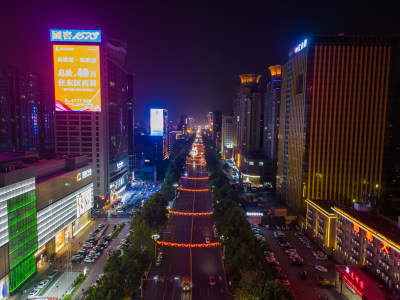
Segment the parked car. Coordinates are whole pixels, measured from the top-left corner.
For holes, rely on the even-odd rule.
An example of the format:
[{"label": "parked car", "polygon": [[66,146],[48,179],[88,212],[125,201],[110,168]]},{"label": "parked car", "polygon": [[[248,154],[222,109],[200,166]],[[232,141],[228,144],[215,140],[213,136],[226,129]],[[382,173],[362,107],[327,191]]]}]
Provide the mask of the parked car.
[{"label": "parked car", "polygon": [[49,280],[44,280],[42,281],[38,284],[37,289],[42,289],[48,284]]},{"label": "parked car", "polygon": [[91,258],[87,258],[83,261],[86,263],[94,263],[95,261],[96,260]]},{"label": "parked car", "polygon": [[50,279],[53,279],[55,276],[56,278],[56,276],[58,273],[58,271],[56,270],[54,271],[48,275],[49,280]]}]

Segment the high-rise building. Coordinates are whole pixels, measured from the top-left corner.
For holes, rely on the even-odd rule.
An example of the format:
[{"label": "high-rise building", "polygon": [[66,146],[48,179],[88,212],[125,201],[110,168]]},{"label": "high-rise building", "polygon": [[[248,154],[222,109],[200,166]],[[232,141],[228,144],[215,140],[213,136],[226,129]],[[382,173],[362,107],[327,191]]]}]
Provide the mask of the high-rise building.
[{"label": "high-rise building", "polygon": [[[96,202],[102,204],[104,200],[112,199],[124,189],[129,177],[129,144],[133,121],[132,84],[132,78],[126,64],[127,44],[121,41],[102,37],[102,41],[93,45],[74,43],[68,46],[55,44],[53,46],[55,69],[56,109],[55,117],[56,121],[56,149],[57,153],[78,154],[84,154],[88,156],[93,168],[94,193]],[[93,95],[87,96],[89,99],[82,102],[76,101],[75,97],[85,97],[85,91],[93,91]],[[68,71],[73,77],[74,71],[80,80],[73,80],[67,79]],[[69,65],[63,65],[65,59]],[[86,76],[91,78],[87,83]],[[67,94],[66,92],[83,94]],[[86,68],[81,68],[83,63]],[[68,89],[63,86],[70,86]],[[57,98],[58,93],[62,94]],[[80,65],[75,65],[78,61]]]},{"label": "high-rise building", "polygon": [[179,152],[180,148],[180,143],[182,135],[182,131],[170,131],[168,135],[168,149],[170,157],[171,158],[172,158]]},{"label": "high-rise building", "polygon": [[223,158],[225,159],[229,159],[232,157],[233,139],[233,116],[224,116],[226,115],[222,116],[222,127],[221,138],[222,136],[221,145],[221,151],[220,149]]},{"label": "high-rise building", "polygon": [[269,66],[269,70],[271,74],[271,78],[270,82],[268,82],[265,96],[264,115],[265,124],[264,129],[264,155],[273,160],[277,160],[278,143],[279,123],[279,118],[280,116],[279,111],[280,107],[281,87],[281,66],[279,65]]},{"label": "high-rise building", "polygon": [[90,210],[93,206],[93,194],[92,169],[86,156],[58,156],[50,154],[40,156],[37,152],[1,152],[0,157],[0,267],[1,296],[5,299],[32,275],[35,273],[37,264],[45,262],[72,240],[74,236],[91,221]]},{"label": "high-rise building", "polygon": [[133,176],[133,171],[136,167],[136,157],[134,147],[134,137],[135,133],[134,118],[133,93],[133,76],[132,74],[128,74],[128,81],[127,85],[128,97],[127,107],[128,113],[128,145],[129,167],[129,176],[130,178],[132,174]]},{"label": "high-rise building", "polygon": [[221,138],[222,132],[221,134],[222,128],[222,116],[223,114],[221,110],[216,110],[212,112],[213,118],[213,124],[212,133],[216,148],[219,149],[221,148],[221,144],[222,136]]},{"label": "high-rise building", "polygon": [[167,159],[169,156],[168,138],[169,138],[168,133],[168,111],[165,109],[163,109],[163,159]]},{"label": "high-rise building", "polygon": [[188,129],[190,129],[192,132],[194,128],[194,120],[196,120],[192,117],[188,117],[187,125]]},{"label": "high-rise building", "polygon": [[0,111],[0,151],[31,151],[54,152],[54,101],[51,92],[51,84],[48,78],[35,73],[19,70],[8,66],[0,65],[0,104],[2,109]]},{"label": "high-rise building", "polygon": [[272,164],[272,161],[264,156],[263,150],[264,118],[264,93],[259,83],[261,75],[255,74],[240,75],[241,83],[237,91],[237,96],[234,102],[233,135],[233,152],[236,165],[239,170],[239,177],[244,185],[251,186],[262,186],[273,187],[275,182]]},{"label": "high-rise building", "polygon": [[392,99],[392,81],[394,72],[393,67],[396,39],[389,37],[350,37],[348,36],[313,37],[304,41],[290,52],[288,60],[282,67],[282,84],[280,114],[277,189],[283,200],[299,213],[305,213],[305,199],[331,199],[346,205],[363,200],[364,195],[373,195],[379,200],[382,190],[382,171],[390,121],[390,110]]},{"label": "high-rise building", "polygon": [[261,75],[255,74],[247,74],[243,75],[240,75],[241,82],[237,96],[237,116],[238,120],[237,131],[237,145],[239,153],[245,153],[258,152],[262,151],[263,147],[263,96],[264,94],[259,83]]}]

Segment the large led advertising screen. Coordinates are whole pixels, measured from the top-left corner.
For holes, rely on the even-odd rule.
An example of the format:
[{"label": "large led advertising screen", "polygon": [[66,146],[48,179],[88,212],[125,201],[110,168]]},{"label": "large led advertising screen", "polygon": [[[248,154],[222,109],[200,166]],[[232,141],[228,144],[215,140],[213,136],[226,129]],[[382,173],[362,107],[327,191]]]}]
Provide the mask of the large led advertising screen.
[{"label": "large led advertising screen", "polygon": [[53,45],[54,72],[55,98],[56,103],[55,107],[56,111],[101,111],[100,73],[100,51],[99,46],[77,45]]},{"label": "large led advertising screen", "polygon": [[93,207],[93,190],[94,189],[90,188],[78,194],[76,198],[76,202],[77,216],[78,218],[91,208]]},{"label": "large led advertising screen", "polygon": [[163,109],[151,109],[150,112],[150,118],[151,132],[151,136],[163,136]]}]

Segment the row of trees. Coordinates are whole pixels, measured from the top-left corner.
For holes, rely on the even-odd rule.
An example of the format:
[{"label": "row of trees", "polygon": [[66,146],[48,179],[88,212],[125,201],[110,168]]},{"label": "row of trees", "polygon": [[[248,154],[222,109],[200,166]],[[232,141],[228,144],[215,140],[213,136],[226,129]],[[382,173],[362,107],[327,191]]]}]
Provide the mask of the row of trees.
[{"label": "row of trees", "polygon": [[279,281],[273,280],[273,275],[265,259],[259,243],[255,237],[240,205],[239,198],[231,186],[227,177],[223,171],[217,152],[213,149],[211,140],[205,135],[203,135],[203,141],[205,145],[205,154],[209,176],[209,181],[213,196],[214,220],[220,231],[220,237],[225,255],[225,268],[227,277],[231,284],[231,288],[233,292],[238,299],[294,299],[293,294],[284,287]]},{"label": "row of trees", "polygon": [[137,298],[140,293],[141,280],[148,268],[151,261],[154,257],[155,249],[155,242],[152,237],[154,234],[158,234],[166,225],[168,212],[166,208],[169,200],[173,199],[175,192],[175,186],[179,181],[185,166],[186,158],[195,137],[191,136],[173,162],[169,164],[160,192],[154,194],[147,199],[142,206],[136,212],[131,222],[130,237],[131,245],[123,249],[122,255],[115,251],[109,258],[104,269],[106,276],[97,287],[91,287],[88,292],[88,297],[85,299],[105,299],[109,300],[120,299],[128,299]]}]

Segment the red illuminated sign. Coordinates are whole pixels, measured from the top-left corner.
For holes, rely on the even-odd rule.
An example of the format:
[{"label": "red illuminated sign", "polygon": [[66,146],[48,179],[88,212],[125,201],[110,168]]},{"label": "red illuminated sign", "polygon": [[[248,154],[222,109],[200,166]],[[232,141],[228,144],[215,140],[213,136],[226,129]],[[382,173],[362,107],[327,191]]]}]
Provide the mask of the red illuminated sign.
[{"label": "red illuminated sign", "polygon": [[381,249],[383,252],[384,250],[386,254],[389,254],[390,252],[390,250],[388,246],[385,241],[381,241],[382,246]]},{"label": "red illuminated sign", "polygon": [[[347,278],[347,276],[343,276],[343,280],[357,293],[361,298],[363,295],[362,291],[360,291],[356,285],[351,282],[350,279]],[[360,286],[361,288],[361,284],[362,282],[362,287],[363,289],[364,285],[363,281],[360,281]]]},{"label": "red illuminated sign", "polygon": [[369,242],[373,242],[373,236],[371,232],[370,231],[366,231],[366,238]]},{"label": "red illuminated sign", "polygon": [[360,229],[359,224],[355,223],[353,225],[353,229],[356,233],[360,233]]}]

